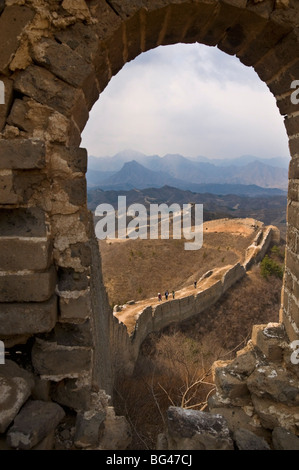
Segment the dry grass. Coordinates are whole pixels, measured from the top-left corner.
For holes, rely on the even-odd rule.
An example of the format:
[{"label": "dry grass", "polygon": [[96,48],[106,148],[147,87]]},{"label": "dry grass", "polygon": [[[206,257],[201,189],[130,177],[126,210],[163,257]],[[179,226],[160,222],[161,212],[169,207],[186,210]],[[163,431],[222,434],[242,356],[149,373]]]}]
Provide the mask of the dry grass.
[{"label": "dry grass", "polygon": [[224,233],[206,233],[204,237],[203,247],[199,250],[193,251],[184,251],[184,240],[131,240],[115,243],[104,241],[99,242],[102,261],[104,282],[108,293],[109,301],[112,306],[125,304],[129,300],[142,300],[156,296],[158,292],[179,290],[193,283],[193,279],[198,279],[208,270],[235,263],[243,257],[245,249],[250,243],[255,234],[248,235]]}]

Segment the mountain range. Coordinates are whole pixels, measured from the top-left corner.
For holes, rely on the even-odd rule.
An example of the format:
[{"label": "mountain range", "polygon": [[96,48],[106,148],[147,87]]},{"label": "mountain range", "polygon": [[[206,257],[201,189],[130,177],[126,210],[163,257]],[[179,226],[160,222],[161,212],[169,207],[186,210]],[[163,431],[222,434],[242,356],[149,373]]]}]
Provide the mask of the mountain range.
[{"label": "mountain range", "polygon": [[106,203],[111,204],[117,211],[118,203],[118,196],[126,196],[127,207],[134,203],[142,204],[149,211],[150,204],[160,204],[165,203],[170,206],[173,202],[181,205],[190,203],[203,204],[204,216],[204,220],[212,220],[220,218],[238,218],[251,217],[265,223],[266,225],[273,224],[277,226],[283,231],[285,230],[287,200],[287,196],[276,196],[248,197],[230,194],[224,195],[219,195],[206,193],[202,194],[182,190],[167,186],[160,188],[148,188],[143,190],[133,189],[129,191],[104,191],[101,189],[93,189],[88,191],[88,206],[91,211],[94,211],[98,205]]},{"label": "mountain range", "polygon": [[178,154],[168,154],[163,157],[156,155],[148,156],[139,152],[127,150],[110,157],[96,157],[90,156],[87,174],[88,189],[99,187],[104,190],[124,190],[152,188],[159,188],[165,186],[169,186],[184,190],[188,190],[196,192],[207,192],[219,194],[237,194],[249,196],[273,195],[286,194],[288,179],[288,166],[289,160],[285,158],[262,159],[247,155],[239,158],[230,160],[210,159],[201,156],[194,158],[187,158]]}]

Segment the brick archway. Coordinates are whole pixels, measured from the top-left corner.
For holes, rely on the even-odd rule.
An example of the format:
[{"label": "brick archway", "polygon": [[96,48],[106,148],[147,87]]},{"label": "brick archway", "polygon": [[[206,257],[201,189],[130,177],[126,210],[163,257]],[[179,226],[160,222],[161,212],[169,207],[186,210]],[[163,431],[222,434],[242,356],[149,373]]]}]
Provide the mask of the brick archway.
[{"label": "brick archway", "polygon": [[0,106],[0,179],[1,183],[0,314],[0,339],[9,347],[31,341],[33,370],[42,379],[56,384],[53,392],[56,401],[76,409],[90,407],[90,390],[111,390],[113,375],[110,345],[125,332],[115,332],[101,275],[101,263],[94,234],[92,218],[87,209],[85,176],[88,153],[80,147],[81,133],[88,119],[89,111],[113,75],[139,54],[159,45],[197,42],[218,47],[224,52],[237,56],[245,65],[253,67],[275,97],[280,112],[284,117],[292,157],[289,174],[288,223],[286,269],[282,299],[281,317],[290,341],[299,338],[299,273],[298,269],[299,203],[298,195],[299,161],[299,120],[298,105],[292,103],[290,86],[293,80],[299,79],[299,44],[298,27],[299,9],[292,0],[261,1],[229,0],[189,0],[90,1],[36,2],[28,0],[24,5],[1,7],[0,26],[0,43],[6,45],[0,55],[0,80],[5,84],[5,104]]}]

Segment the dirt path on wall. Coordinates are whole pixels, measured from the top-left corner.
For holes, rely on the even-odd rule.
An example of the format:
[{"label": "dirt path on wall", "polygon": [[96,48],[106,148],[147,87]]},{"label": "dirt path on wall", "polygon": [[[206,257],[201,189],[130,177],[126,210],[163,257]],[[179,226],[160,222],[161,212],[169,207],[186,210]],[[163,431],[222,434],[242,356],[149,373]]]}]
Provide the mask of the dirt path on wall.
[{"label": "dirt path on wall", "polygon": [[[255,233],[258,222],[253,219],[221,219],[204,223],[204,233],[228,233],[238,235],[249,236]],[[157,296],[138,301],[133,304],[126,304],[121,306],[122,310],[118,312],[114,312],[114,315],[118,320],[126,325],[129,334],[133,331],[137,320],[140,314],[146,307],[150,306],[154,307],[161,303]],[[207,288],[221,278],[224,272],[228,270],[231,265],[227,265],[218,269],[213,269],[213,275],[198,282],[196,288],[195,288],[193,283],[175,292],[175,299],[182,298],[192,295],[195,295],[202,290]],[[172,302],[173,299],[171,291],[167,301],[163,292],[161,292],[162,298],[162,302]],[[244,258],[244,253],[240,253],[239,261],[242,262]],[[263,224],[260,223],[261,228]]]},{"label": "dirt path on wall", "polygon": [[[142,311],[147,307],[150,306],[154,307],[158,305],[163,302],[171,302],[174,300],[171,291],[169,294],[168,300],[166,300],[164,293],[161,292],[162,296],[162,301],[159,301],[157,297],[155,297],[136,302],[132,305],[127,304],[123,306],[121,312],[114,312],[114,316],[121,322],[125,324],[130,335],[133,331],[137,320]],[[195,295],[199,292],[209,287],[213,284],[220,279],[224,272],[229,269],[232,265],[229,265],[214,271],[213,276],[210,278],[204,279],[196,285],[196,289],[193,284],[175,292],[175,299],[187,297],[191,295]]]}]

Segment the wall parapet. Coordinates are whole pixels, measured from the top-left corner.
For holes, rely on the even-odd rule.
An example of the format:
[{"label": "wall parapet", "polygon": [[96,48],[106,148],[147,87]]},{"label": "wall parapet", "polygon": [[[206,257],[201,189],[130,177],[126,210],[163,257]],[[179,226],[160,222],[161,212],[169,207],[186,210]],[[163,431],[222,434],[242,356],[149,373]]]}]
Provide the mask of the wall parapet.
[{"label": "wall parapet", "polygon": [[[172,323],[179,323],[203,312],[217,302],[227,290],[243,278],[248,270],[255,264],[259,263],[265,255],[272,241],[278,242],[280,238],[280,232],[276,227],[272,226],[262,227],[258,232],[253,242],[245,251],[245,261],[208,271],[201,278],[198,283],[196,293],[154,305],[148,305],[136,315],[136,321],[134,330],[130,333],[125,329],[128,337],[125,341],[130,350],[130,359],[131,363],[122,367],[132,370],[133,364],[137,359],[141,345],[146,338],[151,333],[161,331]],[[124,337],[121,344],[114,343],[114,347],[123,349],[123,345]],[[122,322],[117,323],[113,323],[114,328],[120,325],[125,326]]]}]

